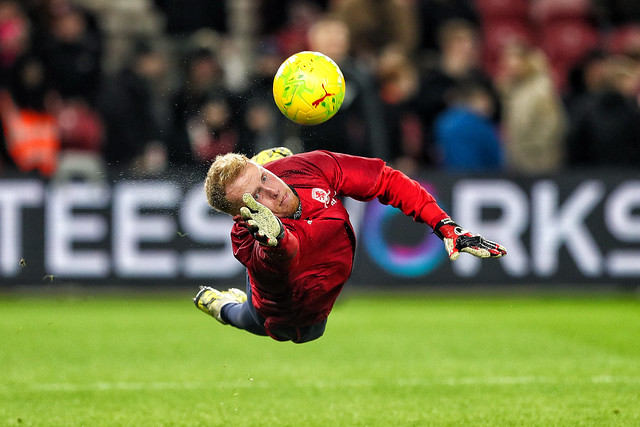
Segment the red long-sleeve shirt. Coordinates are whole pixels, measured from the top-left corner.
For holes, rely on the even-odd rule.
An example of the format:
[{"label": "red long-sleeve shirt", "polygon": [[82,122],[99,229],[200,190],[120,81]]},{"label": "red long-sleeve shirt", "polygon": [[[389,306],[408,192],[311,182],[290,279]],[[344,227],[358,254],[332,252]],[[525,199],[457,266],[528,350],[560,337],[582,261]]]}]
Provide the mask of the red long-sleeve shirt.
[{"label": "red long-sleeve shirt", "polygon": [[239,222],[235,224],[231,233],[234,255],[247,268],[252,288],[252,301],[258,313],[266,319],[265,326],[268,330],[283,327],[302,327],[320,322],[327,318],[344,284],[351,274],[356,241],[355,235],[346,210],[340,200],[344,195],[364,202],[376,198],[382,203],[392,205],[417,221],[425,223],[433,228],[440,220],[448,216],[425,189],[402,173],[389,167],[381,159],[371,159],[324,151],[316,151],[285,158],[266,164],[267,168],[296,190],[301,202],[302,214],[299,220],[281,218],[286,234],[275,248],[261,246]]}]

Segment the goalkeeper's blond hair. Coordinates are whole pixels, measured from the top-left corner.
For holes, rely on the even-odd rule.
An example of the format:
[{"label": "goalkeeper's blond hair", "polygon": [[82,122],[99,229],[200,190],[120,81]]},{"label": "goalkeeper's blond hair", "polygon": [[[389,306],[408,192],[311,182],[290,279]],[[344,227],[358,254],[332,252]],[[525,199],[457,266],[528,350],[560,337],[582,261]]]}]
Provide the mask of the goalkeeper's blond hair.
[{"label": "goalkeeper's blond hair", "polygon": [[228,154],[218,155],[210,167],[205,180],[204,188],[208,203],[217,211],[224,212],[233,215],[238,215],[242,203],[233,204],[226,198],[226,188],[231,183],[241,174],[249,161],[248,157],[242,154],[234,153],[226,153]]}]

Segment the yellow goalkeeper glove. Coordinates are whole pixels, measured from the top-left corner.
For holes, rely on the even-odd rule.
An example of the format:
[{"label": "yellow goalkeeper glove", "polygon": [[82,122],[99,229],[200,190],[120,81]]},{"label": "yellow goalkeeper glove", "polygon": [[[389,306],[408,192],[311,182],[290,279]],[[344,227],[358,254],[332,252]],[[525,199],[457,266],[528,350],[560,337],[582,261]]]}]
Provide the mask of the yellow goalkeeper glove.
[{"label": "yellow goalkeeper glove", "polygon": [[272,161],[276,160],[293,155],[293,152],[289,149],[285,147],[274,147],[276,148],[262,150],[257,154],[250,159],[259,165],[263,165]]},{"label": "yellow goalkeeper glove", "polygon": [[243,201],[246,206],[240,207],[240,214],[254,238],[262,244],[270,246],[276,246],[278,242],[284,235],[284,228],[280,220],[266,207],[254,199],[248,192],[243,195]]}]

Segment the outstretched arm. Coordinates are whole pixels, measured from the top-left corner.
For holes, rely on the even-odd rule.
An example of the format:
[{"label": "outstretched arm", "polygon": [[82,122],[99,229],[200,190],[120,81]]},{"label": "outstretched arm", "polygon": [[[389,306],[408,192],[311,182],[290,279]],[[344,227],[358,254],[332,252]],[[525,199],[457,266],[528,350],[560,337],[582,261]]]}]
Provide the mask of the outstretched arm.
[{"label": "outstretched arm", "polygon": [[506,249],[497,243],[487,240],[478,234],[472,234],[455,223],[438,205],[436,200],[422,186],[399,171],[385,166],[382,172],[379,184],[382,194],[379,198],[381,202],[390,204],[399,208],[406,214],[414,217],[416,221],[425,222],[433,229],[435,234],[443,240],[448,255],[451,261],[455,261],[462,251],[481,258],[495,258],[506,255]]},{"label": "outstretched arm", "polygon": [[[368,194],[357,193],[360,188],[357,184],[352,184],[354,176],[358,177],[357,168],[353,168],[348,172],[343,174],[343,187],[345,195],[365,200],[376,198],[382,203],[391,205],[399,209],[408,216],[413,217],[416,221],[428,224],[443,241],[449,257],[453,261],[457,259],[462,251],[481,258],[495,258],[506,255],[506,249],[497,243],[487,240],[477,234],[472,234],[455,223],[446,212],[441,209],[432,195],[417,182],[398,170],[369,161],[368,164],[371,169],[380,168],[375,184],[369,187]],[[358,161],[351,158],[345,158],[342,163],[344,172],[350,170],[343,166]],[[364,165],[359,165],[360,169],[364,169]]]},{"label": "outstretched arm", "polygon": [[455,224],[430,193],[417,182],[398,170],[388,166],[381,160],[323,151],[307,154],[313,157],[313,165],[323,172],[333,187],[338,190],[339,195],[353,198],[357,200],[368,201],[376,198],[382,203],[398,208],[406,215],[412,217],[415,221],[428,224],[443,241],[450,259],[455,261],[462,251],[483,258],[495,258],[506,254],[505,248],[478,235],[472,234]]}]

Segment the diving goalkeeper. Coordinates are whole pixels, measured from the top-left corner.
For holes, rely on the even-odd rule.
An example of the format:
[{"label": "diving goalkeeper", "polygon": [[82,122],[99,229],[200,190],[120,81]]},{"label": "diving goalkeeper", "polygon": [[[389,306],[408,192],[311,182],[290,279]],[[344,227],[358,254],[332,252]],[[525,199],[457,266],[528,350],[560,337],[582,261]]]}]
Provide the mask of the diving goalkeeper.
[{"label": "diving goalkeeper", "polygon": [[[218,156],[210,167],[205,182],[206,199],[214,209],[232,215],[235,222],[231,234],[234,255],[247,269],[246,293],[234,288],[224,291],[203,286],[194,299],[196,306],[222,323],[231,325],[257,335],[269,336],[278,341],[307,342],[323,336],[328,316],[344,284],[351,274],[355,252],[356,238],[346,210],[339,198],[350,197],[364,202],[376,198],[382,203],[392,205],[418,222],[428,224],[443,241],[450,260],[456,260],[462,251],[483,258],[497,258],[506,254],[505,248],[478,235],[471,234],[456,224],[425,189],[402,173],[388,166],[380,159],[365,158],[325,151],[316,151],[292,155],[286,149],[278,148],[264,152],[252,160],[241,154],[231,153]],[[264,159],[279,158],[262,165]]]}]

